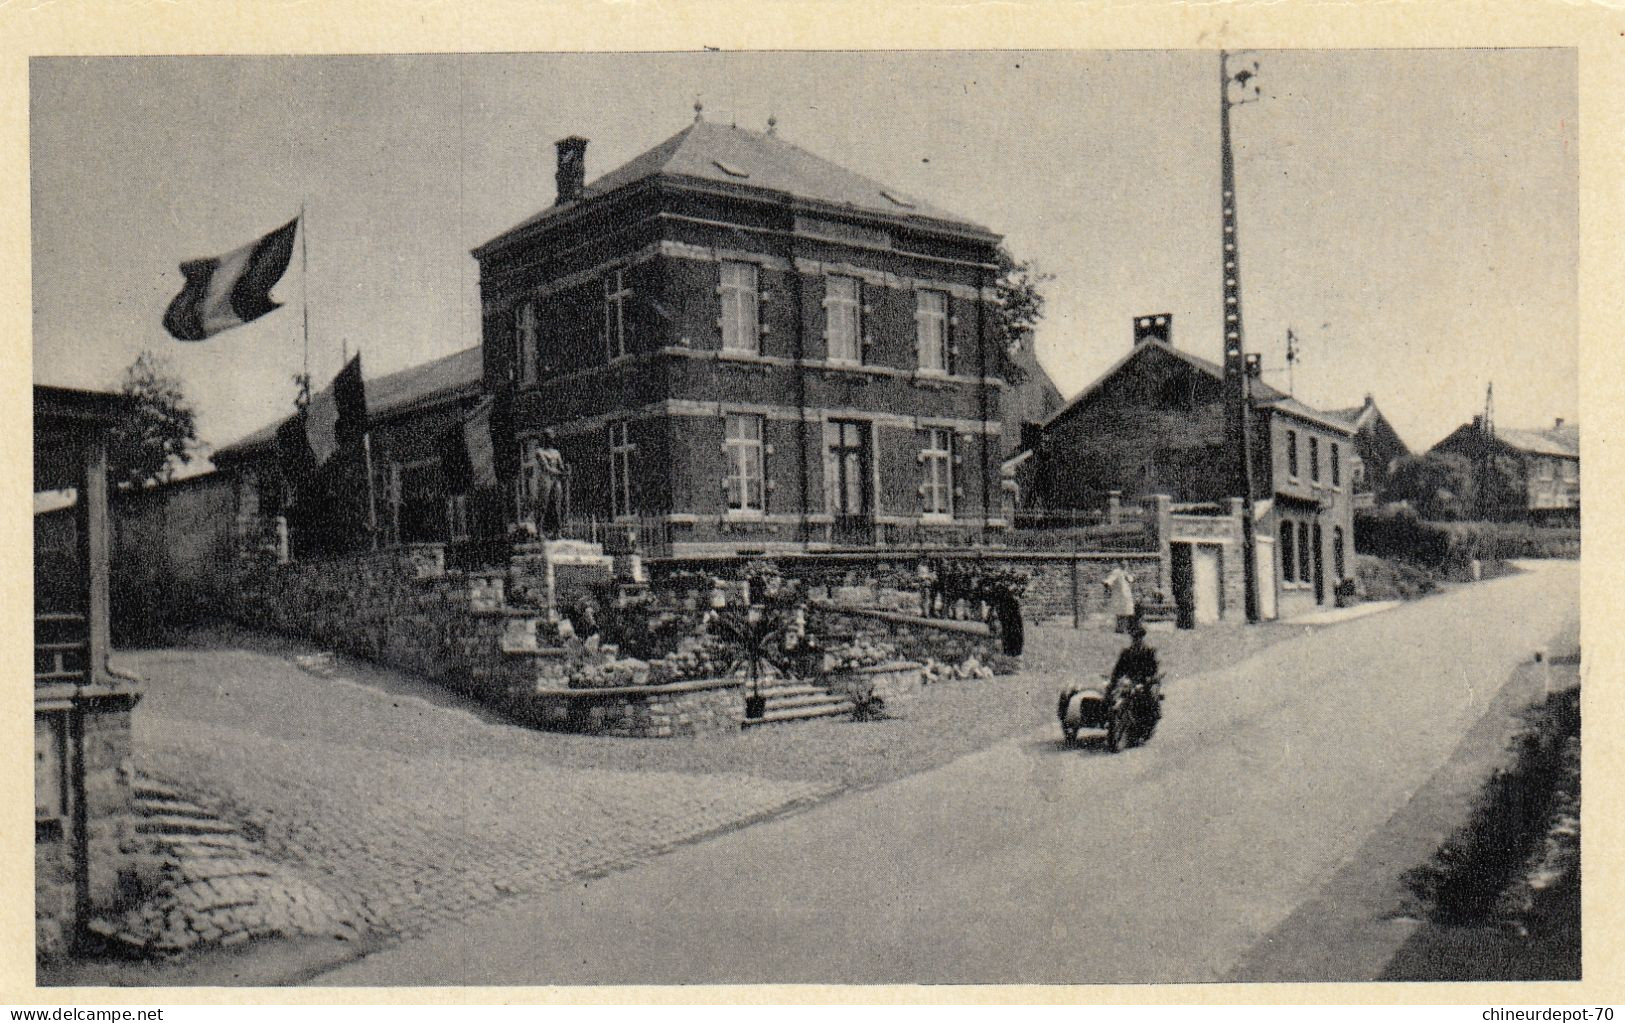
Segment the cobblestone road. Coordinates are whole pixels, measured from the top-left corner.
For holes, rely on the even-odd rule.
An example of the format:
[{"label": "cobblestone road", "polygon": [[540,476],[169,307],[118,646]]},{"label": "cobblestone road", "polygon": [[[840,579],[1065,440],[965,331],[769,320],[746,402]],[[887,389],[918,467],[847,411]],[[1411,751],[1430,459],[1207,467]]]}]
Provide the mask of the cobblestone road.
[{"label": "cobblestone road", "polygon": [[667,848],[830,795],[836,784],[763,779],[742,773],[680,773],[549,766],[523,757],[524,744],[549,738],[492,721],[454,699],[415,689],[417,683],[398,678],[381,687],[344,678],[348,666],[375,676],[377,671],[341,662],[337,679],[312,676],[272,649],[218,649],[129,653],[120,658],[147,681],[148,697],[137,714],[138,763],[150,774],[220,806],[271,854],[343,901],[358,904],[387,932],[412,935],[470,916],[502,899],[554,889],[570,880],[630,866]]}]

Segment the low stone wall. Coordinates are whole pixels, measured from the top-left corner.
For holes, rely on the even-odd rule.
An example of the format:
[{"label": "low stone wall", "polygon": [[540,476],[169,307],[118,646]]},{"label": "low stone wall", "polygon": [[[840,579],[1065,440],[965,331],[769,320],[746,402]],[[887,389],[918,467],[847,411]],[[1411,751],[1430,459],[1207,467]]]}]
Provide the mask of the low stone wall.
[{"label": "low stone wall", "polygon": [[636,738],[669,738],[740,729],[744,715],[743,683],[736,679],[681,682],[665,685],[593,689],[541,688],[514,704],[515,713],[536,726],[551,730]]},{"label": "low stone wall", "polygon": [[[771,558],[785,576],[806,582],[810,595],[845,605],[917,612],[921,606],[920,590],[897,588],[895,581],[916,574],[921,561],[948,558],[1017,571],[1029,578],[1027,589],[1021,600],[1023,618],[1032,623],[1059,622],[1092,628],[1113,629],[1116,620],[1106,612],[1103,582],[1113,569],[1121,566],[1134,577],[1133,589],[1139,602],[1150,603],[1157,592],[1169,592],[1168,567],[1165,556],[1156,552],[1126,553],[1078,552],[1024,552],[983,549],[967,551],[844,552],[839,554],[786,554]],[[739,578],[756,559],[733,557],[707,557],[650,562],[651,575],[657,586],[666,572],[701,571],[726,579]]]},{"label": "low stone wall", "polygon": [[1015,659],[1002,654],[1002,639],[983,622],[933,618],[893,611],[848,607],[825,601],[815,601],[809,605],[809,622],[820,635],[849,634],[855,639],[884,642],[893,648],[899,657],[917,666],[932,660],[957,665],[971,659],[1005,673],[1015,670]]},{"label": "low stone wall", "polygon": [[869,692],[881,698],[888,709],[894,709],[914,701],[924,687],[924,672],[921,664],[913,661],[899,661],[845,670],[826,675],[819,682],[834,692],[851,697],[861,696]]}]

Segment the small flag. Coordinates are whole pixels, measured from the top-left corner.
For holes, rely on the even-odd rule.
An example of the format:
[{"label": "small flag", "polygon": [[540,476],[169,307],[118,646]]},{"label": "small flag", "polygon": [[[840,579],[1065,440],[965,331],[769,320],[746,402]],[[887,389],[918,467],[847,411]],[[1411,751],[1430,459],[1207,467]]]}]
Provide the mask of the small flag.
[{"label": "small flag", "polygon": [[477,488],[493,487],[499,484],[495,461],[495,449],[493,429],[493,413],[496,403],[495,397],[486,397],[470,414],[462,426],[463,447],[466,455],[470,483]]},{"label": "small flag", "polygon": [[251,243],[222,256],[184,262],[179,267],[186,280],[181,292],[172,300],[163,318],[164,328],[179,341],[201,341],[230,328],[246,324],[280,307],[269,295],[288,267],[299,220],[295,220]]},{"label": "small flag", "polygon": [[367,429],[367,411],[359,352],[334,379],[330,385],[311,398],[304,415],[305,436],[316,467],[326,463],[340,446],[359,444]]}]

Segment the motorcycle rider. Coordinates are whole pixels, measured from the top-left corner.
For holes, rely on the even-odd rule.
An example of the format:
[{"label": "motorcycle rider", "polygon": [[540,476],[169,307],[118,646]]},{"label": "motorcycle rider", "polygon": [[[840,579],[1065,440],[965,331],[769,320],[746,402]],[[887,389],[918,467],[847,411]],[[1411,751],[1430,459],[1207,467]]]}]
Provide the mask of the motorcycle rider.
[{"label": "motorcycle rider", "polygon": [[1120,679],[1126,678],[1134,682],[1152,682],[1158,677],[1160,670],[1156,650],[1144,643],[1147,631],[1141,621],[1135,620],[1129,627],[1130,645],[1122,650],[1110,676],[1106,693],[1108,704],[1113,697]]}]

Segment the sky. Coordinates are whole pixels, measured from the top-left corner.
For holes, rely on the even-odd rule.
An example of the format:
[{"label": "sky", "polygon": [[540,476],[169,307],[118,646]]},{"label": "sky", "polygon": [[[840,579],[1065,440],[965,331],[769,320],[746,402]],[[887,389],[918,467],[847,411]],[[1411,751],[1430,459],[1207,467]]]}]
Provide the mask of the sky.
[{"label": "sky", "polygon": [[[369,378],[479,343],[477,268],[469,250],[552,203],[555,139],[586,136],[589,181],[683,129],[701,101],[705,117],[762,131],[772,115],[783,139],[1002,233],[1010,250],[1052,276],[1036,352],[1069,398],[1129,350],[1136,314],[1173,312],[1175,345],[1218,360],[1221,320],[1218,57],[1214,51],[945,51],[319,57],[35,58],[30,65],[34,381],[111,390],[143,348],[167,357],[197,407],[200,438],[216,448],[290,412],[308,324],[313,375],[324,382],[358,349]],[[1256,51],[1263,101],[1233,111],[1246,346],[1263,355],[1268,381],[1285,389],[1284,337],[1290,326],[1302,342],[1290,383],[1298,398],[1322,408],[1355,406],[1370,392],[1407,443],[1421,451],[1479,411],[1493,380],[1497,424],[1532,427],[1578,418],[1577,60],[1572,50]],[[159,321],[181,284],[180,261],[228,252],[303,212],[306,236],[275,296],[286,306],[253,323],[192,345],[171,341]]]}]

